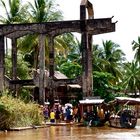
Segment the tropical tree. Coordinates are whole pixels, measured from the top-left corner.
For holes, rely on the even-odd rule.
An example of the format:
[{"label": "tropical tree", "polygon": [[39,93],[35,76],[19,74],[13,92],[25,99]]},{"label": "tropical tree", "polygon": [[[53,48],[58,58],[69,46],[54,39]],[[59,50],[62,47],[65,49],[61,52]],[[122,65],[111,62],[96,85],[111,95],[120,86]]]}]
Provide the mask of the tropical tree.
[{"label": "tropical tree", "polygon": [[[23,5],[21,2],[21,0],[11,0],[3,1],[5,0],[0,0],[1,7],[1,9],[2,7],[5,12],[5,14],[4,15],[0,15],[0,22],[5,24],[20,23],[24,23],[28,21],[28,15],[27,11],[28,7],[27,5]],[[6,37],[6,55],[8,52],[8,44],[7,46],[8,42],[7,44],[8,41]]]},{"label": "tropical tree", "polygon": [[63,73],[68,77],[71,78],[75,78],[81,74],[82,70],[81,57],[81,53],[80,51],[81,45],[76,37],[75,38],[73,34],[66,34],[65,38],[64,36],[64,41],[68,44],[69,48],[69,51],[67,53],[67,57],[65,57],[61,55],[57,55],[56,59],[57,63],[57,69]]},{"label": "tropical tree", "polygon": [[[57,9],[58,5],[55,4],[54,1],[50,0],[34,0],[34,3],[28,3],[29,5],[30,10],[29,11],[30,18],[29,22],[38,22],[36,23],[46,22],[62,20],[63,17],[61,11]],[[34,58],[34,67],[37,68],[38,62],[37,60],[39,51],[38,40],[38,35],[29,35],[27,36],[22,38],[19,43],[20,50],[21,50],[28,53],[25,53],[25,58]],[[66,52],[64,51],[68,48],[66,43],[64,42],[63,37],[64,36],[57,36],[59,37],[55,37],[54,44],[55,48],[55,52],[58,53],[63,51],[64,54]],[[46,36],[46,53],[45,51],[46,57],[46,64],[48,64],[49,50],[48,43],[48,39]]]},{"label": "tropical tree", "polygon": [[139,36],[137,41],[133,40],[132,43],[132,48],[134,52],[135,50],[135,54],[134,57],[136,60],[137,61],[140,63],[140,38]]},{"label": "tropical tree", "polygon": [[129,92],[135,93],[135,96],[138,91],[139,90],[140,92],[140,71],[139,66],[137,61],[133,61],[130,63],[125,63],[124,68],[125,72],[124,70],[125,74],[124,72],[124,78],[122,82],[122,86],[123,85],[125,90]]},{"label": "tropical tree", "polygon": [[104,98],[106,102],[108,102],[112,100],[113,100],[116,95],[115,93],[118,91],[119,91],[119,87],[114,87],[116,86],[112,85],[111,80],[115,78],[116,77],[113,77],[110,73],[104,72],[94,71],[93,74],[93,84],[94,82],[93,88],[94,96],[100,96],[103,100]]},{"label": "tropical tree", "polygon": [[28,21],[27,10],[28,6],[27,5],[23,5],[21,2],[21,0],[8,0],[8,2],[7,4],[4,0],[0,0],[1,3],[3,8],[4,8],[5,13],[3,17],[3,15],[0,15],[0,22],[3,23],[9,24],[14,23],[21,23],[26,22]]},{"label": "tropical tree", "polygon": [[30,13],[30,22],[37,22],[41,23],[42,22],[46,22],[53,21],[62,20],[63,17],[61,12],[62,11],[58,10],[58,5],[55,4],[55,0],[34,0],[34,4],[30,2],[29,1]]},{"label": "tropical tree", "polygon": [[[31,75],[29,75],[30,71],[29,64],[23,60],[23,55],[20,51],[18,54],[17,69],[17,74],[18,78],[23,79],[30,79],[31,77]],[[11,72],[12,68],[11,57],[12,56],[8,55],[5,60],[5,68],[7,76],[11,77],[11,74],[12,70]]]},{"label": "tropical tree", "polygon": [[117,44],[116,44],[110,40],[109,41],[105,41],[105,43],[103,40],[103,49],[101,54],[100,52],[100,58],[102,59],[100,59],[102,66],[102,70],[105,72],[111,73],[115,78],[115,82],[114,80],[115,83],[119,81],[122,77],[121,66],[122,68],[122,62],[126,59],[124,58],[125,54],[121,51],[123,50],[119,49],[120,46]]},{"label": "tropical tree", "polygon": [[93,55],[92,53],[93,57],[93,71],[103,71],[102,61],[103,63],[104,61],[102,58],[103,52],[103,48],[102,48],[97,44],[95,45],[93,45]]}]

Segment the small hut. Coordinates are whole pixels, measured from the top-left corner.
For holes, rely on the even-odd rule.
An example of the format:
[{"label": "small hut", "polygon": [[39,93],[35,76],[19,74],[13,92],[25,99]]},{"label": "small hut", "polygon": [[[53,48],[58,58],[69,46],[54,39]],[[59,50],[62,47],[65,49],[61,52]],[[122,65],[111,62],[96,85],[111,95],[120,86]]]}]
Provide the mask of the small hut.
[{"label": "small hut", "polygon": [[[45,75],[46,79],[45,86],[45,101],[51,100],[52,96],[54,100],[58,100],[62,103],[64,104],[69,101],[74,99],[77,98],[78,94],[79,92],[80,94],[81,88],[82,90],[81,85],[73,83],[69,83],[68,81],[69,81],[68,77],[59,71],[55,71],[54,73],[54,77],[53,78],[55,79],[51,80],[49,78],[49,71],[47,70],[45,70]],[[35,101],[38,101],[39,99],[39,69],[35,71],[34,72],[33,77],[35,86],[34,91],[34,95]],[[52,82],[53,80],[53,84]]]}]

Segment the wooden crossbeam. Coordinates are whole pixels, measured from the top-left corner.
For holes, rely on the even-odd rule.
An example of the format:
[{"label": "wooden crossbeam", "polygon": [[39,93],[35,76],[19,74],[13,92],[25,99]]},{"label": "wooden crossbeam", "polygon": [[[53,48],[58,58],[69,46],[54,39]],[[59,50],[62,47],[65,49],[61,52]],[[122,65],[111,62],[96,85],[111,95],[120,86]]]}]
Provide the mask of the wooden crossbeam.
[{"label": "wooden crossbeam", "polygon": [[24,80],[20,80],[16,79],[17,80],[10,80],[9,83],[15,85],[34,85],[33,79]]},{"label": "wooden crossbeam", "polygon": [[[28,34],[43,34],[56,36],[67,32],[76,32],[81,33],[84,25],[85,20],[72,20],[70,21],[60,21],[54,22],[38,23],[16,24],[0,25],[0,35],[2,35],[6,36],[10,38],[18,38]],[[104,33],[112,32],[115,31],[115,23],[112,23],[112,18],[103,18],[101,19],[90,19],[86,20],[86,31],[93,35]]]}]

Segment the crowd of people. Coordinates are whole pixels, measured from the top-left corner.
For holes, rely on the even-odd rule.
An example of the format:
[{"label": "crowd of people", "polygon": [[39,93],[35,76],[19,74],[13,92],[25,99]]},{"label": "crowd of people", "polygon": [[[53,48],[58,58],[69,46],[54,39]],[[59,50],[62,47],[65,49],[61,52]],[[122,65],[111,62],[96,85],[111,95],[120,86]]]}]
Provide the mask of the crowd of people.
[{"label": "crowd of people", "polygon": [[70,104],[62,105],[58,104],[54,104],[51,108],[49,105],[44,105],[43,110],[43,112],[44,118],[46,122],[50,121],[52,123],[57,123],[64,122],[68,123],[73,122],[80,122],[80,118],[81,118],[80,114],[80,110],[78,106],[73,106]]}]

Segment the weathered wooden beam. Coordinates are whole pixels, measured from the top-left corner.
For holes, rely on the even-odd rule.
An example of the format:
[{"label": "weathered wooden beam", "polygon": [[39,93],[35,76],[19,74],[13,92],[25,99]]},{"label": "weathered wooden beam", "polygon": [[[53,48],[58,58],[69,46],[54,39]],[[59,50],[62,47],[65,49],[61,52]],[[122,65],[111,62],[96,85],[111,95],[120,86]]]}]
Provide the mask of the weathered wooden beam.
[{"label": "weathered wooden beam", "polygon": [[49,76],[52,80],[54,77],[54,52],[55,54],[54,49],[54,41],[52,36],[50,36],[48,37],[49,41],[48,43],[49,45]]},{"label": "weathered wooden beam", "polygon": [[[87,7],[88,17],[88,19],[93,19],[94,17],[94,12],[93,8],[92,3],[91,3],[87,0],[81,0],[80,9],[82,7],[86,10]],[[80,10],[80,15],[82,11],[83,10]],[[80,17],[80,19],[81,19],[81,18]],[[85,19],[86,19],[86,18],[85,17]]]},{"label": "weathered wooden beam", "polygon": [[106,28],[97,28],[93,30],[90,30],[88,33],[92,35],[97,35],[107,33],[114,32],[115,30],[115,23],[112,23],[111,26],[110,26]]},{"label": "weathered wooden beam", "polygon": [[[91,14],[87,16],[89,17],[87,18],[92,18],[94,17],[93,12],[92,4],[87,0],[82,0],[80,7],[80,20],[82,21],[81,24],[82,34],[81,38],[82,54],[82,65],[83,69],[82,76],[82,89],[84,96],[89,97],[87,96],[92,96],[93,87],[93,83],[92,80],[93,82],[92,69],[92,34],[89,34],[89,29],[88,25],[91,25],[87,23],[86,16],[86,7],[88,10],[88,14]],[[93,32],[95,27],[93,27],[92,26]]]},{"label": "weathered wooden beam", "polygon": [[12,78],[14,81],[17,77],[17,40],[18,39],[14,38],[12,40]]},{"label": "weathered wooden beam", "polygon": [[55,92],[55,84],[53,80],[54,78],[54,60],[55,62],[54,53],[55,53],[54,48],[54,40],[53,36],[49,36],[48,38],[49,40],[48,45],[49,43],[49,79],[51,79],[47,82],[50,84],[48,84],[49,90],[48,94],[49,94],[50,99],[52,103],[54,102]]},{"label": "weathered wooden beam", "polygon": [[[50,34],[54,36],[55,36],[68,32],[76,32],[81,33],[82,31],[81,25],[86,21],[83,20],[74,20],[70,21],[61,21],[53,22],[39,23],[21,24],[16,24],[0,25],[0,35],[2,35],[6,36],[10,38],[14,37],[18,38],[28,34]],[[90,19],[86,20],[87,25],[86,26],[86,30],[94,35],[94,34],[98,34],[97,30],[102,30],[102,29],[106,30],[106,34],[107,32],[111,32],[111,31],[107,29],[110,28],[115,24],[112,24],[112,18],[104,18],[100,19]]]},{"label": "weathered wooden beam", "polygon": [[24,80],[20,80],[16,79],[18,80],[10,80],[9,83],[13,85],[20,85],[24,86],[29,85],[34,85],[33,79]]},{"label": "weathered wooden beam", "polygon": [[[17,79],[17,39],[16,38],[12,38],[12,56],[11,54],[12,58],[12,78],[13,80]],[[15,96],[17,96],[17,86],[15,85],[12,86],[13,94]]]},{"label": "weathered wooden beam", "polygon": [[88,67],[87,72],[88,73],[87,80],[87,89],[88,93],[87,91],[87,96],[94,96],[92,95],[93,93],[93,73],[92,75],[93,71],[93,67],[92,69],[93,61],[92,57],[93,55],[92,52],[93,54],[92,47],[92,35],[88,34],[87,41],[88,39],[87,43],[88,41],[87,55],[88,53],[87,60],[87,69]]},{"label": "weathered wooden beam", "polygon": [[4,36],[0,36],[0,91],[1,93],[4,89],[4,72],[5,74],[4,63],[5,54],[4,41]]},{"label": "weathered wooden beam", "polygon": [[46,80],[45,73],[45,41],[46,35],[42,34],[40,34],[39,37],[39,104],[44,105],[45,101],[45,84]]}]

